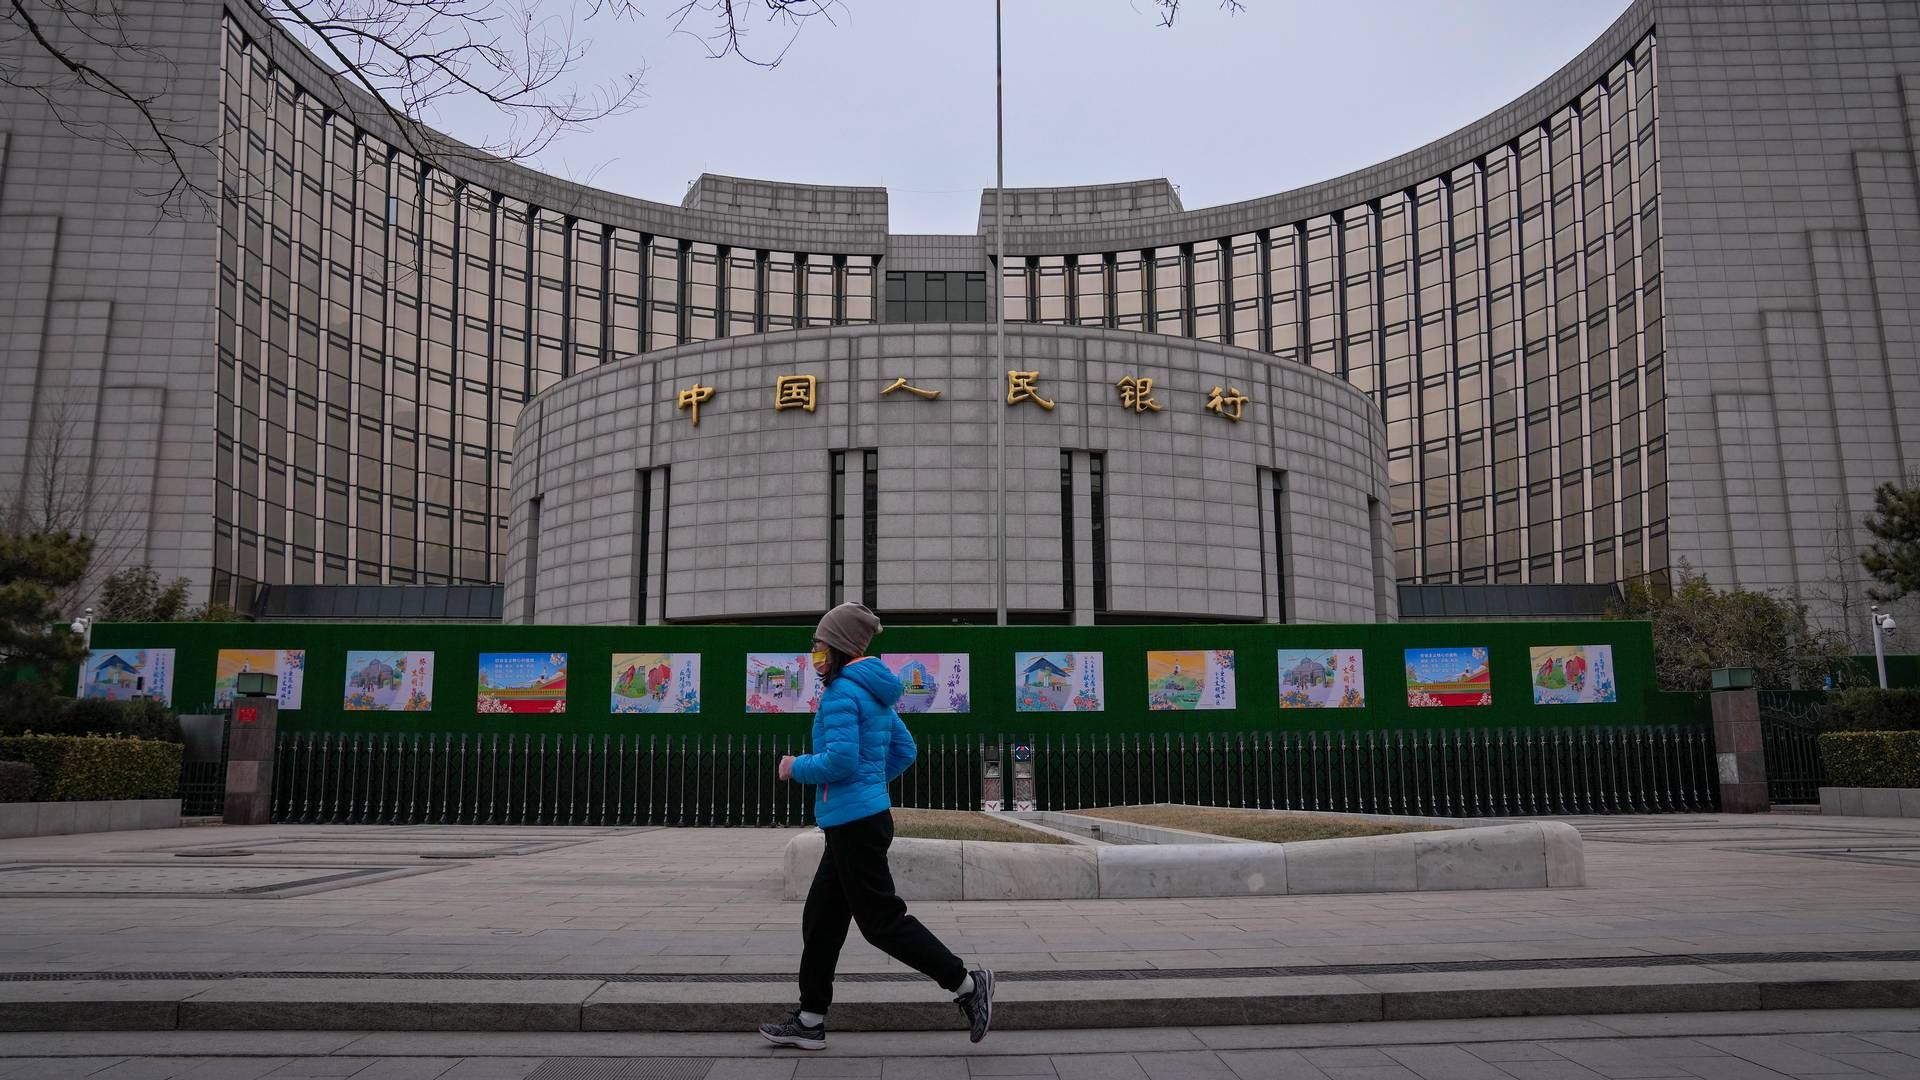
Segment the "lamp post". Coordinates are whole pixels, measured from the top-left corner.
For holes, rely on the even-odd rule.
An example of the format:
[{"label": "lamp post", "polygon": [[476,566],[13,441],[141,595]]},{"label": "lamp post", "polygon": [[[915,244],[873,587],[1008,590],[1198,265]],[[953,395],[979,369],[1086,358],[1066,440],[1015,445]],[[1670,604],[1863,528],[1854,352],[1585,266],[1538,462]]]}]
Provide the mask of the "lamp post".
[{"label": "lamp post", "polygon": [[1870,608],[1873,630],[1873,637],[1877,668],[1879,688],[1883,690],[1888,688],[1883,640],[1883,632],[1890,632],[1898,629],[1894,617],[1890,614],[1881,613],[1876,604]]},{"label": "lamp post", "polygon": [[94,609],[89,606],[84,608],[83,615],[72,622],[69,627],[71,631],[83,637],[83,648],[90,650],[91,644],[91,631],[94,620],[93,615]]},{"label": "lamp post", "polygon": [[[995,2],[996,117],[995,258],[994,271],[998,279],[994,288],[996,339],[996,379],[1004,378],[1006,368],[1004,290],[1004,159],[1001,25],[1001,0]],[[1007,405],[997,401],[999,394],[997,388],[994,395],[998,404],[996,427],[996,626],[1008,625],[1008,602],[1006,513],[1007,483]]]}]

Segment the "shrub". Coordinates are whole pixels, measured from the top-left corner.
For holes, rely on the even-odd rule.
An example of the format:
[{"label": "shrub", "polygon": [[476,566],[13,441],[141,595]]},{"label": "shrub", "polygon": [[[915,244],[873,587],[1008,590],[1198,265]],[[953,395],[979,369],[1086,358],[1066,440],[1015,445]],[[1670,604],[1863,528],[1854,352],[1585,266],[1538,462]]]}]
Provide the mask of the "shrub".
[{"label": "shrub", "polygon": [[28,801],[33,787],[34,775],[32,767],[22,762],[0,761],[0,803],[12,803]]},{"label": "shrub", "polygon": [[162,703],[152,700],[114,701],[98,699],[39,698],[29,691],[0,704],[0,735],[38,734],[76,736],[95,735],[118,735],[176,743],[181,742],[182,736],[175,715]]},{"label": "shrub", "polygon": [[0,691],[0,735],[15,735],[33,731],[52,731],[59,725],[68,700],[60,697],[43,682],[22,680]]},{"label": "shrub", "polygon": [[1867,731],[1871,732],[1920,731],[1920,689],[1904,689],[1884,690],[1863,687],[1850,689],[1827,702],[1822,715],[1822,726],[1831,731]]},{"label": "shrub", "polygon": [[30,797],[36,801],[69,801],[173,798],[178,792],[183,749],[177,744],[117,737],[30,735],[0,738],[0,760],[22,761],[33,767],[34,781]]},{"label": "shrub", "polygon": [[1878,732],[1849,732],[1824,733],[1819,740],[1829,782],[1832,786],[1883,788],[1920,788],[1920,731]]}]

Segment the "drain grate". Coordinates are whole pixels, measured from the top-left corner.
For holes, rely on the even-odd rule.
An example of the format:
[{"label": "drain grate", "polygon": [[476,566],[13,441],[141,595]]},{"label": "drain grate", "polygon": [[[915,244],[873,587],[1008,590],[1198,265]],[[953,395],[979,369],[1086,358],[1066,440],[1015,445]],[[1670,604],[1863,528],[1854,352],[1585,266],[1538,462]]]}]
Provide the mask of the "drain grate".
[{"label": "drain grate", "polygon": [[[1314,976],[1484,972],[1799,963],[1865,962],[1920,962],[1920,950],[1881,950],[1673,954],[1640,956],[1405,963],[1149,969],[1069,969],[996,972],[999,980],[1023,982],[1201,980]],[[791,972],[767,973],[408,972],[280,971],[116,971],[91,972],[45,971],[0,972],[0,983],[115,981],[341,980],[370,979],[413,981],[589,981],[637,984],[759,984],[788,982]],[[858,972],[837,974],[838,981],[860,983],[909,983],[922,981],[923,976],[902,972]]]},{"label": "drain grate", "polygon": [[713,1059],[705,1057],[602,1058],[578,1057],[574,1058],[548,1058],[527,1075],[527,1080],[702,1080],[712,1068]]}]

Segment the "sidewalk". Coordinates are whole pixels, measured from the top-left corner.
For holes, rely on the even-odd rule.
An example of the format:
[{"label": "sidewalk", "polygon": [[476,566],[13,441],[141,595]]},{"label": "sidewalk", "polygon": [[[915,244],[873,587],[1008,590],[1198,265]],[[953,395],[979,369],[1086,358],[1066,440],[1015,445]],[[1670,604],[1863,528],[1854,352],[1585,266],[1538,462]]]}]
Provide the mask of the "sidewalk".
[{"label": "sidewalk", "polygon": [[[0,840],[0,1027],[580,1030],[733,1030],[792,1001],[800,905],[779,900],[780,850],[793,831],[270,826]],[[1197,1025],[1647,1011],[1920,1006],[1920,821],[1781,816],[1573,819],[1586,840],[1587,889],[1175,900],[915,903],[914,912],[963,956],[1004,974],[1000,1029],[1166,1024]],[[933,988],[855,938],[847,946],[837,1030],[953,1027],[958,1015]]]},{"label": "sidewalk", "polygon": [[238,1080],[324,1076],[379,1080],[967,1080],[988,1077],[1022,1077],[1043,1080],[1588,1080],[1666,1077],[1708,1080],[1775,1080],[1920,1076],[1920,1011],[1820,1011],[1645,1016],[1606,1015],[1480,1021],[1006,1033],[970,1047],[958,1031],[948,1039],[906,1034],[832,1034],[826,1052],[778,1051],[750,1035],[620,1035],[371,1034],[354,1032],[0,1034],[0,1077],[9,1080],[175,1080]]}]

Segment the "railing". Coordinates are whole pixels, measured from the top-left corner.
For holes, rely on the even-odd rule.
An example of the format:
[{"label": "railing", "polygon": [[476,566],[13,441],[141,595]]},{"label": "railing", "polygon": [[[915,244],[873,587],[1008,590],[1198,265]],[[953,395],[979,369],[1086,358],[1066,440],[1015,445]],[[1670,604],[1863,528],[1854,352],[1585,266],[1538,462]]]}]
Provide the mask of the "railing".
[{"label": "railing", "polygon": [[1819,788],[1827,781],[1818,741],[1823,728],[1819,718],[1823,707],[1819,702],[1763,692],[1759,695],[1761,730],[1770,801],[1775,804],[1814,804],[1819,802]]},{"label": "railing", "polygon": [[218,760],[183,761],[178,792],[181,803],[181,816],[186,817],[218,817],[224,815],[224,804],[229,745],[229,732],[223,722],[221,733]]},{"label": "railing", "polygon": [[1040,809],[1066,810],[1103,805],[1167,802],[1231,807],[1296,809],[1376,814],[1443,816],[1645,813],[1712,810],[1718,799],[1710,732],[1703,728],[1663,726],[1526,729],[1402,730],[1350,732],[1252,732],[1126,736],[1043,736],[1033,744],[1037,804]]},{"label": "railing", "polygon": [[[1489,816],[1714,810],[1718,793],[1710,733],[1702,727],[1640,726],[1347,732],[1134,733],[1035,737],[934,735],[921,737],[919,761],[893,787],[896,806],[971,810],[980,808],[980,764],[989,747],[999,746],[1009,801],[1015,789],[1015,744],[1031,746],[1036,802],[1042,810],[1159,802],[1372,813]],[[812,822],[812,792],[774,777],[778,758],[806,750],[799,738],[748,735],[293,733],[279,738],[272,812],[276,822],[732,826],[800,826]]]}]

